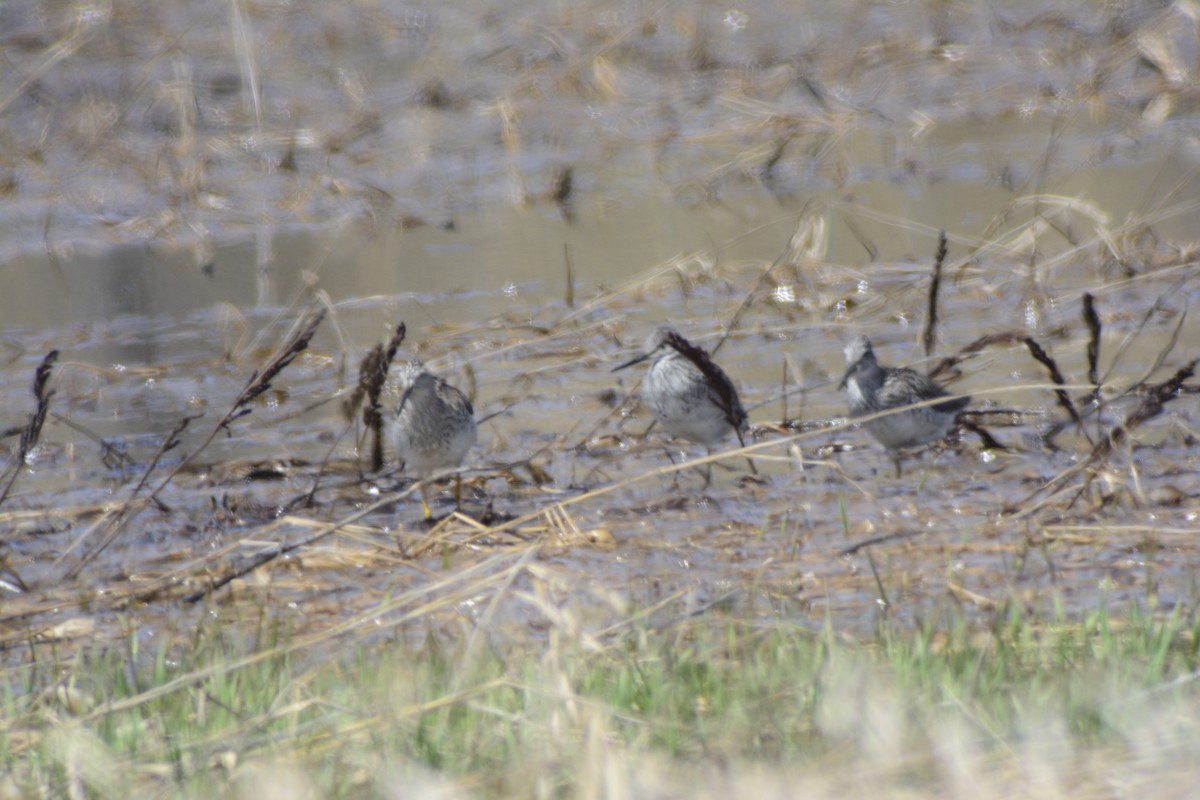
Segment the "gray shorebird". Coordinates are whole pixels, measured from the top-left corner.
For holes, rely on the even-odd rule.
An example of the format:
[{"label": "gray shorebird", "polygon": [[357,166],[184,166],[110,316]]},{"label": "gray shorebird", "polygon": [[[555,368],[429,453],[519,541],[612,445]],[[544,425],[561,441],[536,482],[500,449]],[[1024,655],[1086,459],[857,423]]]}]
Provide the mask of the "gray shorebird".
[{"label": "gray shorebird", "polygon": [[652,362],[642,385],[642,399],[656,420],[670,435],[710,447],[733,432],[744,447],[744,434],[748,428],[748,421],[734,385],[723,370],[715,364],[704,350],[693,345],[671,328],[661,326],[647,340],[644,353],[614,368],[614,372],[647,360]]},{"label": "gray shorebird", "polygon": [[[928,377],[909,368],[884,367],[877,362],[870,340],[864,335],[858,335],[846,345],[844,352],[847,368],[839,387],[848,389],[849,410],[852,418],[888,412],[882,416],[864,422],[863,426],[884,446],[895,465],[897,478],[901,475],[899,451],[904,448],[918,447],[944,438],[954,425],[956,416],[971,401],[969,396],[952,397],[943,388]],[[945,397],[945,401],[918,405]]]},{"label": "gray shorebird", "polygon": [[[396,376],[401,396],[400,403],[388,421],[390,437],[395,454],[418,479],[424,479],[460,465],[475,442],[477,433],[472,404],[461,391],[428,371],[420,361],[410,361],[400,366]],[[432,516],[422,485],[422,504],[426,520]],[[461,484],[456,474],[456,500],[461,497]]]}]

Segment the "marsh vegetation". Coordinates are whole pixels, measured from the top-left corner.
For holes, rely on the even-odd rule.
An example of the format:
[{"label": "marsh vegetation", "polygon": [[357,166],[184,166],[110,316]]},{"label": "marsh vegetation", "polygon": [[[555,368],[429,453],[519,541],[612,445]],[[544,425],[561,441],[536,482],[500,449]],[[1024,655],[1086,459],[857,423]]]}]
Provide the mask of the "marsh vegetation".
[{"label": "marsh vegetation", "polygon": [[[5,470],[0,481],[0,796],[671,796],[1186,796],[1198,779],[1200,498],[1197,293],[1196,22],[1182,5],[756,4],[230,3],[13,4],[1,10],[0,253]],[[375,464],[373,380],[395,359],[417,357],[470,395],[480,427],[457,510],[447,482],[431,482],[432,524],[422,519],[421,488],[389,456]],[[664,437],[637,402],[637,370],[611,374],[664,321],[709,352],[736,383],[751,431],[713,454]],[[898,478],[885,451],[846,418],[842,348],[867,333],[884,363],[910,365],[972,401],[950,441],[906,456]]]}]

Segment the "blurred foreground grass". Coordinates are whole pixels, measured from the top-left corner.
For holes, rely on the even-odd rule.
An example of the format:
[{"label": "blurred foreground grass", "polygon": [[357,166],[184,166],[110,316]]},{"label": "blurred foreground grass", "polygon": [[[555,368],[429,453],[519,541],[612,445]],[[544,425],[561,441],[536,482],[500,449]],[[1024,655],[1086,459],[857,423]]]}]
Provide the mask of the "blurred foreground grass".
[{"label": "blurred foreground grass", "polygon": [[[0,734],[0,797],[570,797],[887,796],[1005,797],[1186,796],[1200,776],[1199,622],[1181,606],[1166,614],[1099,611],[1078,619],[1033,617],[1011,605],[995,614],[990,629],[968,625],[952,606],[908,629],[882,618],[874,637],[848,639],[830,622],[823,631],[726,617],[720,604],[702,612],[657,619],[654,609],[627,609],[621,623],[589,630],[587,610],[554,605],[538,573],[517,563],[500,574],[551,622],[514,632],[487,628],[487,615],[452,637],[425,615],[439,604],[416,592],[385,599],[371,611],[322,631],[277,608],[208,609],[196,626],[162,634],[150,648],[136,638],[71,646],[29,642],[35,657],[4,672]],[[469,591],[477,567],[443,579]]]}]

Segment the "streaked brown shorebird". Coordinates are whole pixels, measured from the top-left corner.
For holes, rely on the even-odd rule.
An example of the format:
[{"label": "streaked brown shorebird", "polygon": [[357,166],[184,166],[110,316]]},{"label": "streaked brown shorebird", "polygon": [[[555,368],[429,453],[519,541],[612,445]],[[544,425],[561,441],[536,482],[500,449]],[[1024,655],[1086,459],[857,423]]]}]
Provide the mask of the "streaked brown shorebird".
[{"label": "streaked brown shorebird", "polygon": [[[476,440],[477,432],[472,404],[462,392],[439,377],[431,374],[420,361],[410,361],[400,366],[396,376],[401,396],[400,403],[388,420],[389,433],[395,455],[416,478],[423,480],[459,467]],[[422,484],[422,504],[426,520],[432,516]],[[456,473],[456,502],[461,496],[461,484]]]},{"label": "streaked brown shorebird", "polygon": [[[858,335],[844,349],[847,368],[839,387],[848,389],[849,410],[852,418],[890,412],[861,423],[886,449],[895,466],[897,478],[901,475],[899,450],[920,446],[943,439],[954,426],[957,415],[970,401],[970,396],[952,396],[930,378],[909,368],[884,367],[877,362],[870,340],[864,335]],[[950,398],[940,402],[933,402],[939,398]]]},{"label": "streaked brown shorebird", "polygon": [[614,372],[649,359],[651,364],[642,385],[642,399],[658,423],[671,435],[709,447],[733,432],[744,447],[744,435],[748,428],[748,421],[734,385],[723,370],[715,364],[704,350],[693,345],[671,328],[661,326],[647,340],[644,353],[614,368]]}]

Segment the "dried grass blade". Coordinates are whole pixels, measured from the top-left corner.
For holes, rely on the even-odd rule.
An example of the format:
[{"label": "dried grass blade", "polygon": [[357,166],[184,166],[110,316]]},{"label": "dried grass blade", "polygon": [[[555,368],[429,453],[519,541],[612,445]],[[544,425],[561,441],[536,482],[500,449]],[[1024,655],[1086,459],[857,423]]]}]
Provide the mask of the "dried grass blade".
[{"label": "dried grass blade", "polygon": [[[739,326],[742,317],[750,307],[754,299],[776,269],[790,257],[794,257],[797,250],[796,236],[792,236],[788,244],[760,274],[754,285],[747,294],[726,325],[725,332],[712,349],[712,355],[716,355],[734,330]],[[803,219],[809,210],[807,204],[799,213],[798,218]]]},{"label": "dried grass blade", "polygon": [[1180,332],[1187,319],[1188,311],[1186,306],[1179,316],[1167,342],[1157,355],[1154,361],[1138,381],[1131,387],[1130,391],[1134,390],[1143,385],[1150,376],[1160,368],[1178,343]]},{"label": "dried grass blade", "polygon": [[[1113,357],[1104,376],[1100,377],[1102,382],[1106,380],[1119,365],[1125,352],[1142,332],[1148,323],[1157,315],[1170,310],[1168,300],[1177,298],[1181,296],[1181,290],[1186,283],[1194,278],[1195,271],[1188,271],[1170,285],[1166,290],[1159,294],[1154,303],[1146,309],[1137,325],[1124,336]],[[1150,376],[1148,372],[1143,381]]]}]

